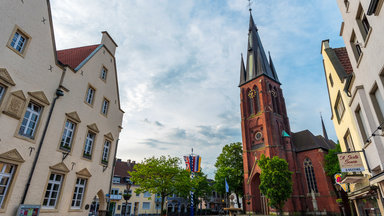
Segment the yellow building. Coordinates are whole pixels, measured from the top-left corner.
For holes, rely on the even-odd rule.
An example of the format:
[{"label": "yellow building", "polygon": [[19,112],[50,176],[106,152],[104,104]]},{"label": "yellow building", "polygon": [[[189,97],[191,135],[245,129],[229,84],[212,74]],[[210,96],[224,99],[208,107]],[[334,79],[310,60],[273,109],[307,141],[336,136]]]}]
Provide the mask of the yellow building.
[{"label": "yellow building", "polygon": [[[121,159],[117,159],[115,166],[114,176],[113,176],[111,193],[110,194],[110,210],[114,216],[136,215],[160,215],[161,207],[160,209],[161,202],[161,198],[155,195],[148,192],[142,193],[138,193],[134,192],[140,187],[137,185],[131,185],[128,191],[127,186],[130,182],[129,180],[130,176],[127,171],[132,171],[136,161],[121,161]],[[123,195],[128,193],[131,194],[130,199],[126,201]]]},{"label": "yellow building", "polygon": [[[351,101],[348,90],[349,85],[354,81],[353,69],[349,59],[347,51],[345,47],[335,48],[330,48],[328,39],[322,42],[322,47],[321,51],[323,58],[323,62],[329,97],[332,114],[332,119],[341,148],[343,152],[360,151],[362,151],[364,146],[354,119],[355,113],[349,108]],[[376,212],[380,212],[381,207],[381,203],[376,193],[372,193],[373,190],[369,182],[371,175],[363,153],[361,152],[360,155],[363,159],[365,171],[358,173],[347,173],[346,177],[344,178],[343,183],[349,183],[348,199],[352,200],[357,213],[359,215],[367,209],[375,209]]]},{"label": "yellow building", "polygon": [[103,32],[101,44],[58,51],[56,49],[49,0],[23,1],[6,0],[1,2],[0,13],[0,162],[0,215],[15,215],[19,211],[40,211],[40,215],[87,215],[96,207],[101,210],[106,210],[106,201],[105,196],[109,191],[113,160],[117,147],[117,142],[121,128],[123,112],[120,107],[115,57],[116,44],[107,32]]}]

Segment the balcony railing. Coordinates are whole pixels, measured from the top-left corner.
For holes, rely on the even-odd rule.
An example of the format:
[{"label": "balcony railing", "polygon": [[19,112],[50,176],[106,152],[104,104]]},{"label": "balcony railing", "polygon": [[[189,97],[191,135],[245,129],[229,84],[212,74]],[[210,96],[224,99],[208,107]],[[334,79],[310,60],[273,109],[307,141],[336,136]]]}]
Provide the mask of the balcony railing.
[{"label": "balcony railing", "polygon": [[113,200],[121,200],[122,199],[122,195],[110,195],[110,199]]}]

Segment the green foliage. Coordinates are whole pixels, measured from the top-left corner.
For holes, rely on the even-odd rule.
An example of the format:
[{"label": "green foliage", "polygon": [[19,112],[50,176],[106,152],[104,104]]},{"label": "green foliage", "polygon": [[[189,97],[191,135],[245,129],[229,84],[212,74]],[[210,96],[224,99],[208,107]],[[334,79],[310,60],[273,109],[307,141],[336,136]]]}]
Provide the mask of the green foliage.
[{"label": "green foliage", "polygon": [[223,147],[222,152],[217,158],[215,165],[217,169],[215,175],[215,188],[217,192],[224,194],[225,192],[225,178],[229,186],[230,193],[231,191],[242,197],[244,193],[243,191],[244,171],[243,166],[242,147],[242,143],[238,142],[234,143],[228,144]]},{"label": "green foliage", "polygon": [[288,168],[288,164],[285,160],[280,158],[276,156],[272,158],[268,158],[263,154],[258,162],[259,167],[261,168],[260,181],[260,190],[269,200],[268,204],[279,211],[281,215],[285,203],[290,196],[292,192],[292,172]]},{"label": "green foliage", "polygon": [[[207,176],[202,172],[198,173],[195,173],[195,176],[192,180],[191,178],[192,187],[186,192],[188,193],[180,194],[183,197],[190,199],[190,195],[189,190],[192,190],[194,193],[194,202],[195,206],[199,206],[198,205],[202,200],[202,199],[207,200],[211,196],[213,189],[213,188],[209,183]],[[201,199],[199,200],[199,198],[203,198]]]},{"label": "green foliage", "polygon": [[[333,149],[330,149],[327,155],[325,155],[325,164],[324,169],[327,175],[332,177],[333,176],[337,173],[341,173],[338,159],[337,154],[341,152],[341,148],[339,142],[335,145],[337,146]],[[334,178],[331,179],[334,181]]]},{"label": "green foliage", "polygon": [[134,171],[128,173],[131,175],[131,181],[140,186],[139,188],[135,190],[135,193],[140,193],[148,191],[153,194],[157,194],[157,193],[161,195],[161,212],[163,212],[164,198],[169,195],[175,193],[175,194],[180,193],[184,194],[192,188],[192,183],[189,176],[189,172],[179,167],[179,165],[181,162],[180,158],[167,156],[162,156],[158,158],[153,157],[146,159],[141,163],[134,166]]}]

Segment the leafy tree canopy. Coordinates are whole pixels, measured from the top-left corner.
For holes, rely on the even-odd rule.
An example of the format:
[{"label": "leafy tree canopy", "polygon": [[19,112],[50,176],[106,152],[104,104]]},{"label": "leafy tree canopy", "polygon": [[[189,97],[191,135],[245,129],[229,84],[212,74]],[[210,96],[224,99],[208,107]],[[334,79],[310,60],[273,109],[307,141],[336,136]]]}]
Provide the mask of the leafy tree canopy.
[{"label": "leafy tree canopy", "polygon": [[[335,148],[329,150],[327,155],[325,155],[325,166],[324,168],[327,175],[332,177],[333,176],[337,173],[341,173],[338,159],[337,154],[341,152],[341,148],[339,143],[338,141]],[[334,178],[331,179],[334,181]]]},{"label": "leafy tree canopy", "polygon": [[[242,143],[239,142],[235,143],[228,144],[223,147],[222,152],[217,158],[215,165],[217,169],[215,175],[215,188],[217,192],[224,194],[225,192],[225,178],[229,187],[229,191],[236,193],[237,196],[239,195],[242,197],[244,193],[243,190],[244,173],[243,164],[243,159],[242,154],[243,152],[242,147]],[[240,208],[239,197],[237,197],[238,202],[238,205]]]},{"label": "leafy tree canopy", "polygon": [[285,203],[290,196],[292,192],[292,177],[291,179],[292,172],[288,168],[288,163],[283,159],[276,156],[271,159],[266,157],[262,154],[261,158],[258,162],[259,167],[261,168],[260,181],[260,189],[263,194],[269,199],[268,204],[279,211],[280,215]]},{"label": "leafy tree canopy", "polygon": [[145,159],[142,163],[134,165],[134,171],[128,173],[131,175],[131,181],[140,186],[139,188],[135,190],[136,193],[147,192],[161,195],[161,212],[163,212],[164,203],[165,197],[172,194],[185,193],[191,189],[192,185],[191,180],[188,172],[180,167],[181,162],[180,158],[167,156],[161,156],[158,158],[153,157]]}]

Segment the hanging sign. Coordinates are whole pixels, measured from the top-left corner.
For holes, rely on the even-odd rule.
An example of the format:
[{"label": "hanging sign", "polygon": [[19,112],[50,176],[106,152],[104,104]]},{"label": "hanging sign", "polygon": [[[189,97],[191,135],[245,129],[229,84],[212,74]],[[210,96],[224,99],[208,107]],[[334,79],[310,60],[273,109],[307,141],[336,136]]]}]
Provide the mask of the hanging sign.
[{"label": "hanging sign", "polygon": [[341,171],[344,172],[360,172],[365,170],[361,157],[361,152],[350,152],[346,153],[342,153],[338,154],[338,158]]},{"label": "hanging sign", "polygon": [[338,173],[334,175],[336,184],[340,185],[341,188],[346,192],[347,192],[347,184],[343,183],[341,183],[342,174]]}]

